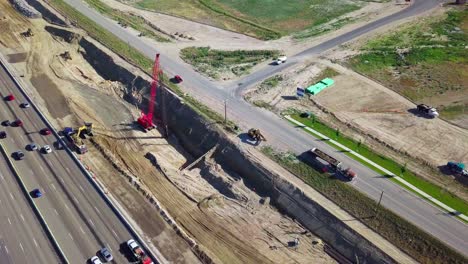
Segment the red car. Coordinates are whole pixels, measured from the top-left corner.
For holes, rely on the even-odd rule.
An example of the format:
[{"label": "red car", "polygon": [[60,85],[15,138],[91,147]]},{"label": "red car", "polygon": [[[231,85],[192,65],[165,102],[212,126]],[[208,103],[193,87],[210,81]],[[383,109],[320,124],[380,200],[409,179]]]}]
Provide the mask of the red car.
[{"label": "red car", "polygon": [[175,83],[179,83],[183,82],[183,78],[182,80],[181,76],[177,75],[175,75],[174,78],[173,77]]},{"label": "red car", "polygon": [[43,129],[39,132],[43,135],[50,135],[51,133],[50,129],[46,128]]},{"label": "red car", "polygon": [[7,101],[11,101],[15,100],[15,98],[13,94],[10,94],[6,96],[5,99]]},{"label": "red car", "polygon": [[19,127],[23,125],[23,122],[20,120],[19,119],[15,120],[12,124],[12,126],[14,126]]}]

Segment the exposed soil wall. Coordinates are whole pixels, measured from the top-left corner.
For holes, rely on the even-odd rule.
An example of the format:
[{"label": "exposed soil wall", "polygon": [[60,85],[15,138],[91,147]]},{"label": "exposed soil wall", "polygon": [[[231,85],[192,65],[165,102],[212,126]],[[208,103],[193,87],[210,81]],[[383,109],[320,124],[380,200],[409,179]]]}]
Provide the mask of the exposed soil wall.
[{"label": "exposed soil wall", "polygon": [[[214,124],[208,122],[189,106],[184,103],[182,99],[170,92],[163,92],[160,89],[157,105],[158,110],[161,103],[162,94],[164,94],[165,108],[168,115],[167,124],[170,132],[175,134],[184,148],[195,157],[202,155],[219,143],[219,147],[213,156],[217,163],[236,173],[242,177],[247,186],[254,187],[258,194],[265,197],[270,197],[272,203],[281,210],[298,221],[312,232],[319,236],[327,243],[349,259],[354,260],[357,256],[362,262],[373,263],[390,263],[394,262],[391,258],[377,248],[304,194],[298,188],[267,169],[263,165],[249,159],[237,145],[233,142]],[[79,44],[84,50],[83,54],[85,58],[95,69],[103,77],[113,81],[118,81],[127,85],[126,100],[135,104],[134,92],[145,94],[150,85],[149,81],[114,63],[113,59],[85,38],[81,38]],[[146,100],[142,99],[142,104],[146,106]]]},{"label": "exposed soil wall", "polygon": [[41,14],[43,19],[52,24],[54,24],[62,26],[68,26],[68,23],[57,16],[48,9],[40,2],[36,0],[26,0],[27,3],[35,9]]}]

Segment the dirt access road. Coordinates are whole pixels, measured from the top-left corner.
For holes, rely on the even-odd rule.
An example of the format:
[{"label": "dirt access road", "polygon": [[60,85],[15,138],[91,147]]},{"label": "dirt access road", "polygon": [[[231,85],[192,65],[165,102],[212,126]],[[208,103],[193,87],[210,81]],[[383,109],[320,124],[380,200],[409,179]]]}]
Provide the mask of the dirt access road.
[{"label": "dirt access road", "polygon": [[[190,247],[160,216],[158,212],[121,174],[113,164],[133,175],[143,184],[148,187],[160,203],[209,256],[217,262],[234,263],[304,263],[312,260],[317,263],[335,263],[323,250],[323,245],[319,239],[291,219],[281,214],[266,202],[260,203],[261,198],[257,194],[209,159],[204,168],[190,170],[184,175],[170,174],[163,176],[146,157],[144,153],[154,153],[167,171],[175,170],[192,158],[182,154],[175,141],[165,141],[156,131],[146,134],[135,129],[130,125],[140,112],[121,98],[135,95],[131,85],[106,80],[93,68],[83,56],[83,47],[79,35],[67,42],[57,36],[53,37],[43,29],[46,24],[41,20],[27,20],[15,12],[8,3],[0,3],[3,16],[0,39],[3,50],[13,64],[17,72],[24,75],[23,81],[36,88],[28,91],[58,129],[68,126],[78,126],[85,122],[93,122],[96,145],[86,140],[90,152],[82,156],[82,160],[106,187],[138,225],[144,235],[145,240],[150,241],[168,261],[176,263],[195,263],[199,261]],[[210,179],[210,174],[222,178],[226,186],[236,183],[230,193],[237,194],[229,198]],[[301,238],[301,246],[296,249],[287,246],[296,236]],[[123,62],[115,55],[101,47],[116,60],[145,77],[145,75]],[[27,38],[18,36],[31,27],[35,36]],[[70,53],[71,61],[60,54]],[[103,152],[94,146],[105,147]]]}]

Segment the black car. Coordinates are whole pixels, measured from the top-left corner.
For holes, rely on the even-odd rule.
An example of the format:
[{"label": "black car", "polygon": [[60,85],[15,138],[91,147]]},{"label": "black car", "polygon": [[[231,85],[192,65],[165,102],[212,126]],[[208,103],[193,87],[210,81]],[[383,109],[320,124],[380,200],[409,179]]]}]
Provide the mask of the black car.
[{"label": "black car", "polygon": [[2,139],[7,137],[7,135],[5,131],[0,131],[0,138],[2,138]]},{"label": "black car", "polygon": [[4,126],[10,126],[11,124],[12,123],[8,120],[6,120],[1,123],[3,127]]},{"label": "black car", "polygon": [[17,151],[12,154],[12,155],[15,159],[20,160],[24,159],[24,155],[25,156],[23,152],[21,151]]}]

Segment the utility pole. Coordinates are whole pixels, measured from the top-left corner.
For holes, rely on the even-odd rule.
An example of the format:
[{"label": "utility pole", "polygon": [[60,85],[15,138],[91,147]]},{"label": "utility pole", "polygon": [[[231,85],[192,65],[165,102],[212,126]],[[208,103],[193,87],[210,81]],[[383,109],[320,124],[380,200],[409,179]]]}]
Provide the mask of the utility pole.
[{"label": "utility pole", "polygon": [[378,215],[379,210],[382,198],[383,198],[384,191],[382,191],[377,205],[375,210],[376,214],[375,217],[379,216]]},{"label": "utility pole", "polygon": [[225,99],[224,102],[224,125],[228,124],[227,123],[227,103],[228,99]]}]

